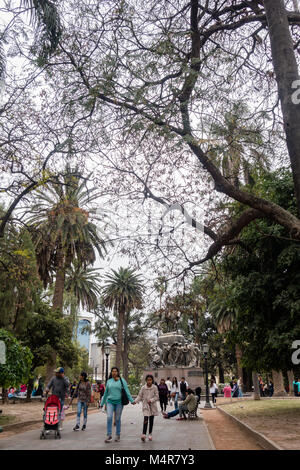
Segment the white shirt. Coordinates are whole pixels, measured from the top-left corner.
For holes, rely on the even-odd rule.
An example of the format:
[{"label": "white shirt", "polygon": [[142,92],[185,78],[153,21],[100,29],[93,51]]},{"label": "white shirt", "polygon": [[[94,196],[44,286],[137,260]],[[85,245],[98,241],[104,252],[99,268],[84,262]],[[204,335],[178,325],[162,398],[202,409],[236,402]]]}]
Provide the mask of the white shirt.
[{"label": "white shirt", "polygon": [[168,388],[168,391],[171,391],[172,387],[172,382],[169,380],[168,380],[165,382]]},{"label": "white shirt", "polygon": [[214,382],[213,386],[210,387],[210,393],[215,393],[218,388],[216,384]]},{"label": "white shirt", "polygon": [[179,393],[179,386],[176,387],[175,383],[173,386],[172,384],[171,393]]}]

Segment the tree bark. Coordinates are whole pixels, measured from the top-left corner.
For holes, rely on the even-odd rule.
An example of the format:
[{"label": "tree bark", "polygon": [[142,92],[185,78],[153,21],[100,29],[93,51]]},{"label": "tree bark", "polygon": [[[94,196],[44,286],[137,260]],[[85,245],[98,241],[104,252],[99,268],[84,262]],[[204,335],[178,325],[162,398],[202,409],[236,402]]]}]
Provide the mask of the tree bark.
[{"label": "tree bark", "polygon": [[235,352],[237,364],[237,376],[239,380],[241,378],[243,381],[243,369],[241,363],[242,355],[242,351],[239,345],[237,343],[235,347]]},{"label": "tree bark", "polygon": [[272,375],[274,386],[274,395],[272,396],[277,397],[286,396],[286,392],[284,386],[284,384],[283,375],[281,371],[277,372],[279,371],[272,370]]},{"label": "tree bark", "polygon": [[[128,377],[129,373],[128,368],[129,368],[128,359],[129,346],[128,335],[128,318],[126,318],[125,322],[124,323],[124,340],[123,359],[123,375],[126,381],[128,381]],[[125,316],[128,317],[128,313],[127,316]]]},{"label": "tree bark", "polygon": [[4,404],[8,402],[7,391],[7,389],[6,388],[2,386],[2,403]]},{"label": "tree bark", "polygon": [[[65,282],[65,271],[64,254],[61,248],[57,252],[57,267],[55,284],[52,305],[52,310],[59,310],[62,315],[63,313],[63,301]],[[46,385],[48,384],[54,374],[53,370],[55,369],[57,356],[56,351],[53,351],[49,360],[47,364],[46,371]]]},{"label": "tree bark", "polygon": [[254,389],[254,400],[259,400],[261,399],[260,394],[258,380],[258,375],[256,371],[253,371],[252,373],[252,377]]},{"label": "tree bark", "polygon": [[289,386],[289,395],[293,396],[294,395],[293,386],[294,377],[294,373],[291,369],[290,371],[287,371],[287,374]]},{"label": "tree bark", "polygon": [[[295,97],[295,88],[293,84],[299,79],[299,73],[294,51],[293,43],[289,27],[287,12],[285,8],[283,0],[264,0],[266,14],[269,30],[273,62],[281,105],[288,150],[290,159],[299,216],[300,214],[300,104],[292,97]],[[299,90],[300,81],[296,86]]]},{"label": "tree bark", "polygon": [[219,374],[219,381],[220,383],[224,383],[225,382],[224,375],[224,370],[222,366],[220,365],[218,366]]},{"label": "tree bark", "polygon": [[31,402],[31,397],[33,389],[34,381],[32,377],[31,380],[30,378],[27,385],[27,389],[26,402]]},{"label": "tree bark", "polygon": [[122,358],[123,340],[124,321],[125,313],[125,307],[126,306],[122,305],[119,307],[118,316],[118,327],[117,334],[116,355],[116,366],[120,371]]}]

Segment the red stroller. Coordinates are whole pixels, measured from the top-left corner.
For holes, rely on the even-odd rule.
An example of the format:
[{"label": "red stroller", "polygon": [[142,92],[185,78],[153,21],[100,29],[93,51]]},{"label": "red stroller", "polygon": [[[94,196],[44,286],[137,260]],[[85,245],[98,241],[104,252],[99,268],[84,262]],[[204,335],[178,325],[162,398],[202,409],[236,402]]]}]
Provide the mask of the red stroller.
[{"label": "red stroller", "polygon": [[44,413],[43,417],[44,427],[41,432],[40,439],[46,439],[46,434],[49,434],[45,431],[55,431],[55,438],[62,438],[59,430],[59,426],[61,415],[61,404],[59,398],[55,395],[51,395],[46,401],[44,408]]}]

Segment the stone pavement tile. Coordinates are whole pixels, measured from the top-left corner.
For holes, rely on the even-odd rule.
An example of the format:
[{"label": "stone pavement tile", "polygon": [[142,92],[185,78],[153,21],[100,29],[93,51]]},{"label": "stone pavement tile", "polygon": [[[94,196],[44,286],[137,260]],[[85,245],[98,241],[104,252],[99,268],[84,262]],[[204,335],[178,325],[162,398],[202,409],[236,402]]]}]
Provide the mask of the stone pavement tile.
[{"label": "stone pavement tile", "polygon": [[[52,435],[45,440],[40,440],[40,429],[28,431],[5,439],[0,440],[0,449],[13,450],[29,449],[44,450],[129,450],[145,450],[149,451],[160,450],[208,450],[213,449],[212,443],[206,427],[201,417],[197,420],[178,421],[174,418],[167,420],[160,416],[155,417],[152,443],[147,440],[144,444],[140,439],[142,428],[143,418],[141,404],[133,406],[129,405],[123,410],[121,440],[119,443],[113,442],[108,444],[104,443],[106,435],[106,414],[102,412],[90,414],[88,418],[87,430],[74,432],[73,429],[75,423],[75,419],[64,422],[64,428],[62,432],[62,439],[56,441]],[[113,439],[115,432],[115,428],[113,431]]]}]

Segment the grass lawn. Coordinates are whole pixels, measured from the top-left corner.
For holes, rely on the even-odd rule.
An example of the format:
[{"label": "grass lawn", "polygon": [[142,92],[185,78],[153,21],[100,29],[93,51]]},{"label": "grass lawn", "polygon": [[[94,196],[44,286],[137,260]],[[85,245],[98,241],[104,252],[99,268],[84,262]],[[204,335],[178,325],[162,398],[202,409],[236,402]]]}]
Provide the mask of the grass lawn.
[{"label": "grass lawn", "polygon": [[4,426],[8,424],[12,424],[15,421],[16,417],[11,415],[4,415],[4,417],[1,413],[0,418],[0,426]]},{"label": "grass lawn", "polygon": [[269,400],[246,401],[229,404],[224,406],[224,410],[228,411],[230,413],[240,419],[247,417],[278,417],[281,415],[288,417],[289,416],[295,416],[295,414],[300,418],[300,399],[290,400],[271,399]]},{"label": "grass lawn", "polygon": [[300,398],[283,400],[277,399],[266,399],[255,401],[253,400],[237,402],[225,405],[223,409],[247,424],[251,427],[275,442],[281,447],[285,449],[300,449]]}]

